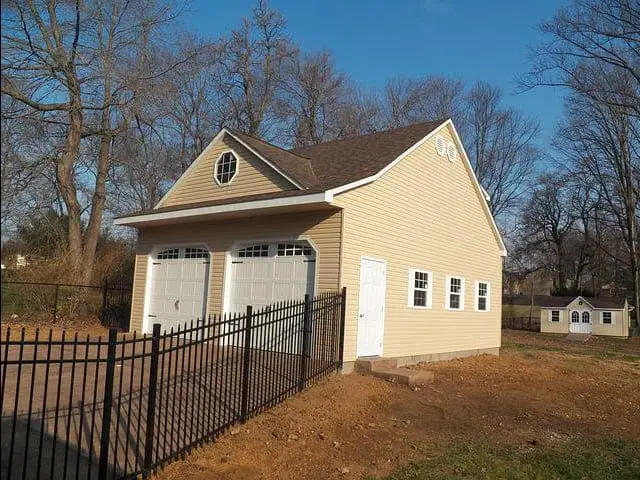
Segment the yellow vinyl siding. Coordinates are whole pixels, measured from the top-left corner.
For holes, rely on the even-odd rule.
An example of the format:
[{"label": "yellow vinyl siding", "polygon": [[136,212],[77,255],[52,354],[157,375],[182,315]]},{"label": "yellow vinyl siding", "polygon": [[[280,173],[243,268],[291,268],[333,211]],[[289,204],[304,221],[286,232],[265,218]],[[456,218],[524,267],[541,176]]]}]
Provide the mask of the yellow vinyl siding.
[{"label": "yellow vinyl siding", "polygon": [[[541,328],[541,332],[546,333],[569,333],[569,313],[567,310],[555,308],[548,308],[542,307],[540,310]],[[560,322],[551,322],[550,319],[552,310],[560,310]]]},{"label": "yellow vinyl siding", "polygon": [[296,238],[303,238],[310,241],[317,249],[316,270],[318,292],[338,289],[341,228],[341,211],[330,211],[295,213],[239,219],[183,224],[176,228],[166,226],[145,228],[139,237],[133,291],[131,321],[131,329],[141,331],[143,323],[145,290],[147,281],[148,256],[154,247],[168,245],[200,244],[206,246],[211,253],[211,264],[208,289],[208,312],[212,314],[219,313],[222,309],[226,252],[230,250],[235,241],[257,241]]},{"label": "yellow vinyl siding", "polygon": [[[435,153],[435,135],[374,182],[336,196],[334,203],[344,208],[344,224],[341,283],[348,291],[345,343],[345,361],[356,358],[360,264],[362,255],[386,260],[386,309],[384,317],[383,357],[397,357],[500,347],[502,259],[499,246],[477,191],[460,155],[454,163]],[[413,268],[434,272],[432,309],[413,309],[408,306],[408,271]],[[445,279],[447,275],[464,277],[466,285],[463,311],[445,310]],[[477,280],[490,282],[490,312],[475,312],[475,284]],[[439,131],[448,141],[454,141],[448,127]]]},{"label": "yellow vinyl siding", "polygon": [[[161,206],[171,206],[245,196],[276,192],[278,191],[296,189],[293,185],[272,168],[248,150],[231,136],[225,134],[220,141],[203,152],[202,157],[196,160],[197,164],[180,179]],[[230,183],[225,185],[218,185],[214,179],[214,165],[222,153],[230,150],[236,153],[238,164],[237,174]]]}]

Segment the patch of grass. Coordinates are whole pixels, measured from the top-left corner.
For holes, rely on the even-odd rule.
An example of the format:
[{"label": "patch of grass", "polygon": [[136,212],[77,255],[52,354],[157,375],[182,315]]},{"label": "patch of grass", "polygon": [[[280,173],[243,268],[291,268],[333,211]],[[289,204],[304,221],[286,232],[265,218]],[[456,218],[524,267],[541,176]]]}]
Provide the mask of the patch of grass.
[{"label": "patch of grass", "polygon": [[626,440],[616,439],[607,439],[592,441],[582,439],[563,444],[560,448],[543,449],[531,446],[531,450],[501,449],[486,445],[468,444],[447,450],[437,456],[410,463],[388,476],[385,480],[454,480],[458,479],[553,480],[637,480],[640,476],[640,444]]}]

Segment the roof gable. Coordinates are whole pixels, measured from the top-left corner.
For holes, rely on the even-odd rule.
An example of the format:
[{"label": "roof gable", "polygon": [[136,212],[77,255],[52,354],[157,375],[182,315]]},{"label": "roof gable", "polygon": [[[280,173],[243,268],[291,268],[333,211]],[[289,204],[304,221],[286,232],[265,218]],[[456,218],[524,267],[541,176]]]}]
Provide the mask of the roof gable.
[{"label": "roof gable", "polygon": [[[297,190],[301,188],[270,163],[264,160],[239,138],[223,129],[207,146],[173,185],[153,209],[181,204],[185,205],[228,198],[240,197],[252,194],[259,194]],[[229,150],[237,157],[238,163],[237,177],[228,184],[218,186],[213,177],[215,163],[221,154]]]}]

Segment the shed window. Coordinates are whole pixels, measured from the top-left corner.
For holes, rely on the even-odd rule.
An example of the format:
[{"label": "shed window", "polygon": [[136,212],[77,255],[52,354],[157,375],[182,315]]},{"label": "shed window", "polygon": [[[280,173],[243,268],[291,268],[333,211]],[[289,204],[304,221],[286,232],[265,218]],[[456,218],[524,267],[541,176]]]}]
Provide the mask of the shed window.
[{"label": "shed window", "polygon": [[215,178],[218,184],[228,184],[233,178],[236,174],[237,170],[237,160],[235,156],[232,152],[224,152],[219,158],[216,163],[215,168]]},{"label": "shed window", "polygon": [[446,307],[453,310],[462,310],[464,307],[464,279],[459,277],[448,277],[447,280],[447,293],[448,291]]},{"label": "shed window", "polygon": [[554,322],[559,322],[560,320],[560,311],[558,310],[552,310],[551,313],[551,321]]},{"label": "shed window", "polygon": [[606,312],[602,312],[602,323],[605,324],[612,324],[612,312],[608,311]]},{"label": "shed window", "polygon": [[476,309],[479,311],[489,311],[489,291],[490,291],[488,282],[476,282]]},{"label": "shed window", "polygon": [[409,271],[409,306],[416,308],[431,308],[432,304],[432,273],[425,271],[413,269]]}]

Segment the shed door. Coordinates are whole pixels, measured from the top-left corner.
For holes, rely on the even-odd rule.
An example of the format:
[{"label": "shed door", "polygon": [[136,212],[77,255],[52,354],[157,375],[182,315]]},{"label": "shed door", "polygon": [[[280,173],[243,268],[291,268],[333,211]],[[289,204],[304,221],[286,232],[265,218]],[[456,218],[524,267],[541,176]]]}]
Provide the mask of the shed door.
[{"label": "shed door", "polygon": [[229,309],[231,313],[244,312],[248,305],[252,305],[255,310],[283,300],[302,300],[305,294],[314,295],[316,253],[308,243],[303,241],[295,242],[279,242],[244,245],[232,252]]},{"label": "shed door", "polygon": [[153,258],[151,277],[151,293],[150,306],[148,314],[147,330],[151,331],[153,323],[160,323],[163,330],[177,329],[179,325],[183,328],[192,321],[203,320],[206,314],[207,285],[209,273],[210,259],[209,252],[205,248],[182,247],[175,247],[159,251]]},{"label": "shed door", "polygon": [[592,319],[591,312],[587,310],[573,310],[570,314],[570,332],[575,333],[583,333],[587,334],[592,333]]}]

